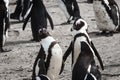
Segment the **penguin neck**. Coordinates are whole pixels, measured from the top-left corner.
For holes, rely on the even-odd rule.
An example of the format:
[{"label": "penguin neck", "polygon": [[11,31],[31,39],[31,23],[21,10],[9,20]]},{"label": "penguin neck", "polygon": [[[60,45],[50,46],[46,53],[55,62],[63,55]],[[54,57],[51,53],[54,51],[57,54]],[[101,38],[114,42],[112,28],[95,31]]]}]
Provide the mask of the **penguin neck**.
[{"label": "penguin neck", "polygon": [[45,37],[47,38],[41,39],[41,42],[40,42],[46,52],[48,51],[50,44],[54,41],[56,40],[50,36]]}]

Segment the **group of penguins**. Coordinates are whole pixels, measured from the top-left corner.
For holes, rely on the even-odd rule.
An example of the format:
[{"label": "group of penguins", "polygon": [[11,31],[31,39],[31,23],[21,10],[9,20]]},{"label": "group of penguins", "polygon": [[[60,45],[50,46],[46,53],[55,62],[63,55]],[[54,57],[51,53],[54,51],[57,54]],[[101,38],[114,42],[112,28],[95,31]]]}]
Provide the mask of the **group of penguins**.
[{"label": "group of penguins", "polygon": [[[32,80],[57,80],[59,79],[59,75],[63,72],[65,66],[65,62],[67,58],[71,53],[72,55],[72,80],[102,80],[101,73],[99,69],[98,65],[96,65],[94,57],[96,56],[100,64],[102,70],[104,70],[104,66],[101,58],[90,37],[89,38],[88,29],[88,25],[87,23],[80,15],[79,7],[76,0],[57,0],[58,4],[61,9],[65,14],[66,18],[68,19],[65,24],[69,24],[73,19],[74,21],[74,22],[71,28],[71,32],[75,30],[75,33],[68,48],[63,55],[62,49],[55,39],[51,36],[47,30],[47,18],[49,21],[52,29],[54,29],[54,25],[51,17],[47,11],[45,6],[44,5],[43,0],[32,0],[28,10],[26,14],[23,26],[23,30],[24,30],[30,17],[31,19],[31,28],[36,28],[36,30],[32,29],[33,35],[39,39],[41,46],[38,54],[34,62],[32,76]],[[117,4],[114,0],[91,0],[95,14],[96,22],[98,28],[101,32],[101,34],[110,35],[112,37],[113,33],[120,32],[120,13],[119,8]],[[9,17],[9,9],[8,11],[9,0],[0,0],[0,52],[7,52],[10,50],[3,49],[4,44],[8,33],[7,33],[10,26]],[[36,73],[36,68],[38,65],[39,69]]]}]

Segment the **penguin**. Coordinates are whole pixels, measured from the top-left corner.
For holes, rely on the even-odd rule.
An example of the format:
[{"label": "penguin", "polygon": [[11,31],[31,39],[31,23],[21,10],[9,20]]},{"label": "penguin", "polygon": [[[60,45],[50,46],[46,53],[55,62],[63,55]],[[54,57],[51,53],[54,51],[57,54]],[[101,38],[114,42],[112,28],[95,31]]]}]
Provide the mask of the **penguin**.
[{"label": "penguin", "polygon": [[[75,80],[84,80],[83,78],[81,79],[80,79],[79,75],[80,77],[80,74],[82,75],[82,73],[79,72],[81,71],[78,71],[79,74],[78,75],[74,72],[77,70],[78,66],[80,66],[79,61],[82,62],[82,60],[84,61],[83,62],[82,64],[87,64],[82,66],[84,67],[87,66],[88,68],[88,65],[94,66],[96,67],[97,70],[97,66],[95,66],[95,64],[94,58],[92,57],[96,56],[98,59],[100,63],[100,65],[103,71],[104,69],[104,68],[102,60],[98,52],[89,36],[87,32],[88,31],[87,28],[88,30],[88,25],[86,21],[80,17],[81,18],[76,19],[74,23],[72,29],[71,27],[71,31],[75,31],[75,33],[74,37],[65,53],[63,56],[63,61],[65,62],[67,58],[70,54],[71,52],[72,54],[72,77],[73,75],[72,80]],[[86,53],[82,55],[86,55],[85,58],[86,60],[80,59],[82,58],[79,59],[79,56],[83,54],[81,53]],[[75,73],[77,77],[79,77],[78,79],[75,78]],[[84,46],[87,47],[83,49],[83,50],[82,52],[82,47],[85,47]],[[89,62],[89,58],[90,58],[91,60],[93,60]],[[90,57],[89,54],[93,56]],[[84,49],[88,49],[89,50],[84,50]],[[99,70],[97,73],[99,74]],[[89,56],[89,57],[88,59],[87,56]],[[83,44],[83,46],[82,46],[82,42]],[[89,63],[86,63],[88,61]],[[82,77],[86,77],[84,76],[82,76]],[[87,46],[85,46],[86,44]],[[75,68],[76,66],[77,68]],[[85,79],[85,80],[86,80],[88,79]],[[94,64],[91,64],[92,63]],[[85,63],[84,62],[85,61]]]},{"label": "penguin", "polygon": [[58,80],[58,78],[59,74],[62,69],[62,61],[63,63],[62,58],[63,56],[61,47],[59,45],[56,41],[52,36],[50,36],[49,32],[44,28],[40,29],[39,30],[39,36],[41,47],[39,52],[35,60],[33,67],[33,71],[32,76],[33,76],[32,78],[36,77],[36,66],[39,60],[44,60],[45,64],[45,67],[40,70],[44,70],[43,69],[46,71],[46,75],[51,79],[49,80]]},{"label": "penguin", "polygon": [[101,74],[98,67],[95,62],[93,54],[93,52],[90,45],[89,46],[89,42],[88,44],[87,42],[83,40],[83,37],[79,38],[82,39],[79,43],[80,44],[79,47],[80,45],[79,49],[80,47],[80,52],[78,52],[79,54],[76,61],[72,67],[72,80],[101,80]]},{"label": "penguin", "polygon": [[6,52],[11,51],[7,49],[3,49],[3,47],[6,41],[6,39],[8,36],[8,29],[10,28],[9,17],[9,9],[8,11],[9,0],[0,0],[0,28],[1,26],[0,31],[0,52]]},{"label": "penguin", "polygon": [[[27,13],[29,13],[28,16],[27,14],[24,22],[23,25],[23,30],[24,30],[29,19],[31,16],[31,26],[32,34],[33,38],[32,41],[38,41],[36,42],[40,41],[38,39],[38,30],[42,28],[46,28],[47,29],[46,25],[47,27],[47,18],[49,21],[52,29],[54,29],[54,27],[53,22],[51,17],[48,13],[44,5],[42,0],[33,0],[29,9]],[[42,26],[39,26],[40,25]]]},{"label": "penguin", "polygon": [[95,15],[96,22],[98,29],[102,32],[100,33],[108,36],[112,36],[114,32],[120,32],[120,11],[118,6],[116,2],[114,1],[116,0],[94,0],[93,3],[93,7]]},{"label": "penguin", "polygon": [[57,0],[59,6],[64,13],[67,19],[68,19],[66,23],[62,23],[65,24],[70,24],[71,21],[77,19],[75,18],[80,17],[80,12],[78,4],[76,0]]}]

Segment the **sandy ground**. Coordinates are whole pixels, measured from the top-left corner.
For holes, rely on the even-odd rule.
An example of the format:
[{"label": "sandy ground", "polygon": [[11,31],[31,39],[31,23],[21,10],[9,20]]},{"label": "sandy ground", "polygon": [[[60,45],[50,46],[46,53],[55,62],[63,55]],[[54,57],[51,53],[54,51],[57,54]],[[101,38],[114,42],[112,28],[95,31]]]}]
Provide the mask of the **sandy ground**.
[{"label": "sandy ground", "polygon": [[[40,43],[38,42],[31,42],[28,40],[32,39],[30,24],[28,22],[28,24],[25,31],[22,31],[22,24],[24,23],[14,23],[17,21],[11,20],[11,28],[9,33],[9,37],[7,40],[5,47],[8,48],[12,49],[12,51],[7,53],[1,53],[0,56],[0,80],[31,80],[31,76],[33,63],[38,52],[40,48]],[[92,4],[88,4],[83,2],[85,0],[78,0],[79,5],[80,9],[81,16],[88,22],[89,26],[89,33],[91,38],[102,58],[105,66],[105,70],[100,72],[102,73],[102,80],[120,80],[120,34],[114,34],[114,35],[110,37],[100,36],[96,36],[95,33],[96,32],[98,31],[95,23],[95,19],[93,10],[93,6]],[[48,29],[51,35],[58,41],[60,45],[63,50],[63,54],[64,53],[68,46],[72,38],[72,36],[70,30],[72,24],[68,25],[60,25],[61,23],[66,21],[65,17],[63,13],[59,8],[55,0],[45,0],[45,4],[47,8],[47,9],[51,16],[53,20],[55,27],[56,28],[52,31],[50,28],[50,26],[48,26]],[[69,57],[66,62],[66,65],[64,71],[60,76],[60,79],[58,80],[71,80],[71,62],[70,57]],[[14,11],[15,5],[10,5],[10,13]],[[10,3],[12,3],[16,0],[10,0]],[[118,2],[118,3],[120,7],[120,2],[119,0],[115,0]],[[99,65],[97,61],[96,59],[97,64]]]}]

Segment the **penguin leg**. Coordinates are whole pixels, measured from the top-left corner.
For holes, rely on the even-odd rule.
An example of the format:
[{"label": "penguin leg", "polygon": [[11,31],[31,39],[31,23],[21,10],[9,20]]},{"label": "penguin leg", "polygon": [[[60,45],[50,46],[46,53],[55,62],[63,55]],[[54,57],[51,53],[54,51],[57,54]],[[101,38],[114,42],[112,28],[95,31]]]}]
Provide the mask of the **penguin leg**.
[{"label": "penguin leg", "polygon": [[3,52],[1,53],[6,52],[10,52],[12,50],[10,49],[3,49],[3,47],[1,47],[0,50],[0,52]]}]

